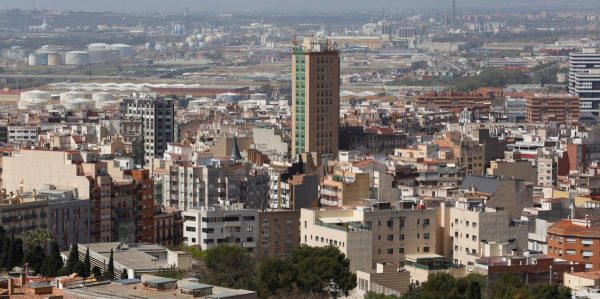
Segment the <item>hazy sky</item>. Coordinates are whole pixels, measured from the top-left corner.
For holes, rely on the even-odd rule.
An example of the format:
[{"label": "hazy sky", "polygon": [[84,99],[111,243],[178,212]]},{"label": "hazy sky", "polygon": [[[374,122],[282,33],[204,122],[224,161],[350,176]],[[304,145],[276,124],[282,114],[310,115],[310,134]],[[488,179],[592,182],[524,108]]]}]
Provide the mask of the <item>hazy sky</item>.
[{"label": "hazy sky", "polygon": [[[35,0],[37,8],[46,9],[101,10],[121,11],[134,12],[176,12],[188,8],[193,11],[242,11],[249,10],[258,11],[262,10],[275,11],[309,10],[320,11],[370,11],[386,9],[414,9],[431,8],[439,10],[451,7],[451,0],[170,0],[39,0]],[[567,1],[561,0],[457,0],[457,10],[472,8],[492,8],[507,9],[518,6],[523,6],[540,9],[545,8],[559,7],[563,5],[568,5],[572,7],[578,5],[584,5],[588,8],[593,7],[600,7],[600,0],[571,0]],[[0,8],[14,8],[31,9],[33,0],[0,0]]]}]

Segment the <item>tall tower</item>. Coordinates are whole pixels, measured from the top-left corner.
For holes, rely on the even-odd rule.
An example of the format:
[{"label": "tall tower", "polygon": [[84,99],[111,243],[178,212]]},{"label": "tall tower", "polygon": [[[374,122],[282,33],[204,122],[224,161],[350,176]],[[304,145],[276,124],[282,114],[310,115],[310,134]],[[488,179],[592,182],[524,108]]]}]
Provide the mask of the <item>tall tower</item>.
[{"label": "tall tower", "polygon": [[457,1],[453,0],[452,5],[452,15],[451,24],[454,28],[456,21],[456,2]]},{"label": "tall tower", "polygon": [[185,24],[185,35],[188,36],[189,36],[191,32],[190,33],[191,26],[190,24],[189,9],[186,8],[184,12]]},{"label": "tall tower", "polygon": [[340,67],[339,53],[335,47],[330,45],[326,38],[306,37],[302,45],[294,45],[292,62],[293,74],[292,82],[293,88],[293,100],[292,107],[293,111],[292,124],[292,153],[293,157],[306,152],[314,152],[321,155],[329,155],[336,158],[338,151],[339,111],[339,89]]},{"label": "tall tower", "polygon": [[582,112],[587,112],[599,117],[600,105],[600,50],[595,48],[585,48],[580,52],[571,52],[569,55],[569,62],[570,66],[569,70],[568,87],[569,93],[580,97],[581,109]]}]

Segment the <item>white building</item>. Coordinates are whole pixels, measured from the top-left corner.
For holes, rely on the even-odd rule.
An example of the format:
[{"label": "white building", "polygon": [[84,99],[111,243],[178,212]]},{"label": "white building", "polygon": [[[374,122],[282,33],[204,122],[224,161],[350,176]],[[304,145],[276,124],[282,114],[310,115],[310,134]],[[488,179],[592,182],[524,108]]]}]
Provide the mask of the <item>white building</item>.
[{"label": "white building", "polygon": [[183,239],[185,244],[192,246],[198,246],[205,250],[220,244],[238,245],[246,249],[256,255],[256,241],[258,237],[259,226],[258,225],[258,210],[254,209],[244,209],[242,204],[233,204],[227,207],[215,206],[198,209],[189,209],[181,214],[184,218]]}]

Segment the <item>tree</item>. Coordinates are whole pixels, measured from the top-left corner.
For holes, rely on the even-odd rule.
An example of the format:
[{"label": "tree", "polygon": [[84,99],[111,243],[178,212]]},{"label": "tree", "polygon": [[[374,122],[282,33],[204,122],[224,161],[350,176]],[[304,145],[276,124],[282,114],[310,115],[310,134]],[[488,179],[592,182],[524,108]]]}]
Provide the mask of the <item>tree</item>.
[{"label": "tree", "polygon": [[17,249],[17,242],[15,239],[14,235],[11,235],[11,236],[8,243],[8,250],[6,263],[5,267],[10,271],[11,270],[16,266],[19,265],[20,261],[17,261],[18,256],[18,252],[22,252],[22,246],[21,249]]},{"label": "tree", "polygon": [[77,243],[75,243],[71,245],[71,247],[70,252],[66,263],[64,268],[61,272],[65,275],[70,275],[68,274],[74,273],[74,268],[75,264],[79,261],[79,252]]},{"label": "tree", "polygon": [[554,284],[550,285],[543,285],[537,286],[530,290],[531,298],[548,299],[568,299],[572,298],[571,290],[567,287],[562,286]]},{"label": "tree", "polygon": [[42,275],[53,277],[57,275],[60,270],[63,266],[63,261],[60,255],[59,247],[56,241],[53,241],[50,246],[51,247],[50,254],[45,257],[43,262],[42,271]]},{"label": "tree", "polygon": [[100,268],[98,266],[94,266],[91,271],[91,275],[92,274],[94,278],[99,279],[102,277],[102,273]]},{"label": "tree", "polygon": [[528,296],[528,292],[527,288],[524,284],[519,277],[513,274],[505,273],[494,283],[490,285],[489,290],[491,298],[505,299],[518,298],[525,298]]},{"label": "tree", "polygon": [[113,253],[113,249],[111,249],[110,254],[107,270],[107,271],[105,274],[107,279],[112,280],[114,280],[114,266]]},{"label": "tree", "polygon": [[246,251],[245,249],[236,246],[222,245],[218,245],[207,250],[204,262],[207,268],[208,279],[210,283],[224,287],[242,289],[254,289],[254,277],[256,268],[256,264]]},{"label": "tree", "polygon": [[275,296],[280,292],[289,293],[295,286],[295,280],[296,272],[294,265],[286,259],[267,259],[260,263],[257,270],[257,290],[261,298],[266,298],[270,296]]},{"label": "tree", "polygon": [[48,243],[53,241],[54,237],[50,231],[46,229],[35,229],[33,230],[29,230],[24,232],[20,234],[19,238],[23,241],[23,245],[27,248],[31,248],[38,245],[44,248],[46,247]]},{"label": "tree", "polygon": [[85,271],[83,262],[82,262],[78,260],[74,264],[71,271],[72,273],[76,273],[80,276],[85,277],[84,275]]},{"label": "tree", "polygon": [[348,258],[335,247],[331,246],[323,247],[317,247],[301,246],[293,251],[289,259],[296,269],[296,282],[298,287],[305,292],[310,294],[317,293],[325,293],[334,298],[342,296],[348,296],[349,292],[356,287],[356,275],[350,272],[349,266],[350,262]]},{"label": "tree", "polygon": [[46,256],[44,249],[41,246],[37,245],[32,248],[29,248],[26,253],[24,258],[24,262],[29,264],[29,268],[35,272],[36,273],[41,273],[42,271],[43,263]]},{"label": "tree", "polygon": [[8,238],[4,238],[3,240],[1,256],[0,255],[1,261],[1,266],[4,268],[9,268],[8,264],[10,248],[10,241]]},{"label": "tree", "polygon": [[83,263],[84,269],[84,277],[89,277],[91,273],[91,263],[90,258],[89,247],[87,247],[86,252]]},{"label": "tree", "polygon": [[364,299],[399,299],[401,298],[393,295],[388,295],[378,294],[370,291],[365,294]]},{"label": "tree", "polygon": [[127,269],[123,269],[122,273],[121,274],[120,280],[121,278],[121,280],[128,279],[128,274]]}]

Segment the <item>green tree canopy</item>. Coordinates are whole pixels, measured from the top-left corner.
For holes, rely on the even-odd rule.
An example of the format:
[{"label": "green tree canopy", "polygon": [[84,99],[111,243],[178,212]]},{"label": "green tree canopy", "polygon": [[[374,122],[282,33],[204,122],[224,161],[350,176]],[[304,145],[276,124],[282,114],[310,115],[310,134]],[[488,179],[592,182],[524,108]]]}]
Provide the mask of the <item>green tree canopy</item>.
[{"label": "green tree canopy", "polygon": [[91,273],[91,263],[90,258],[89,247],[87,247],[86,250],[86,252],[83,263],[84,269],[84,277],[89,277]]},{"label": "green tree canopy", "polygon": [[53,241],[50,246],[50,254],[45,257],[43,263],[42,270],[42,274],[46,276],[53,277],[57,275],[60,270],[63,266],[63,261],[60,255],[59,247],[56,241]]},{"label": "green tree canopy", "polygon": [[107,267],[107,271],[105,274],[107,279],[112,280],[114,280],[114,264],[113,253],[113,249],[111,249],[110,254],[109,261]]},{"label": "green tree canopy", "polygon": [[343,296],[348,296],[349,292],[356,287],[356,275],[351,272],[349,268],[350,262],[348,258],[335,247],[331,246],[323,247],[318,247],[300,246],[292,252],[289,261],[296,267],[296,283],[299,288],[306,293],[327,293],[330,297],[337,298]]},{"label": "green tree canopy", "polygon": [[29,248],[26,253],[24,257],[24,262],[29,264],[29,268],[35,272],[37,274],[42,272],[43,264],[46,255],[43,248],[41,246],[37,245]]},{"label": "green tree canopy", "polygon": [[290,261],[286,259],[267,259],[260,263],[257,270],[257,290],[261,298],[265,298],[275,296],[280,293],[290,293],[295,287],[296,269]]},{"label": "green tree canopy", "polygon": [[[74,268],[75,264],[80,261],[79,258],[79,252],[77,243],[73,243],[75,244],[71,244],[69,255],[63,270],[61,271],[64,275],[68,275],[72,273],[75,273]],[[83,274],[83,272],[79,274]]]},{"label": "green tree canopy", "polygon": [[256,267],[254,260],[250,257],[246,250],[240,247],[225,245],[218,245],[207,250],[204,260],[207,268],[210,283],[217,285],[231,288],[246,289],[254,289],[254,282]]}]

